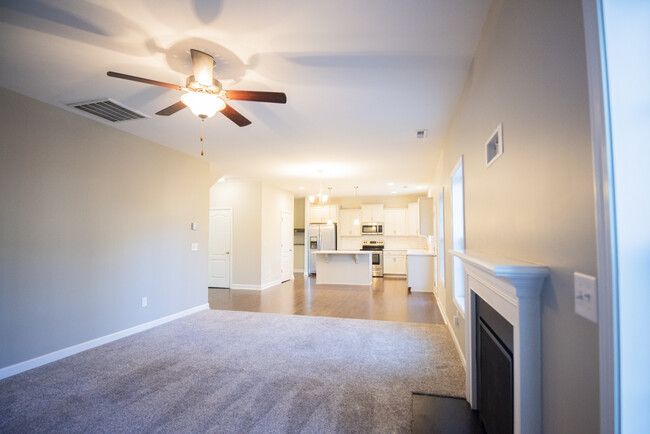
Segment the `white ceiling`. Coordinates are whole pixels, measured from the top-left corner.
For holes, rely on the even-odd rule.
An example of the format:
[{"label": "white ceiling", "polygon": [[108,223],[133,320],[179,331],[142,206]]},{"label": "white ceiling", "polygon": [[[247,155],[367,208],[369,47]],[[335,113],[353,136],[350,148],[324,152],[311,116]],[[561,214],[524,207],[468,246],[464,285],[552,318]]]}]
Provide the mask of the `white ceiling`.
[{"label": "white ceiling", "polygon": [[[0,78],[4,87],[68,110],[68,103],[109,97],[152,117],[150,118],[108,125],[193,155],[200,155],[201,121],[187,109],[165,118],[153,114],[179,100],[181,92],[105,76],[108,70],[182,85],[191,73],[190,48],[200,49],[216,57],[215,77],[228,89],[281,91],[287,94],[287,105],[234,101],[229,103],[253,122],[241,129],[220,113],[205,122],[205,155],[226,178],[250,178],[264,180],[300,195],[317,193],[321,169],[324,187],[333,186],[332,196],[352,196],[357,184],[360,196],[423,193],[431,178],[438,146],[459,97],[477,45],[490,0],[219,0],[134,0],[122,1],[58,0],[3,0],[0,4]],[[416,140],[416,130],[428,129],[428,138]]]}]

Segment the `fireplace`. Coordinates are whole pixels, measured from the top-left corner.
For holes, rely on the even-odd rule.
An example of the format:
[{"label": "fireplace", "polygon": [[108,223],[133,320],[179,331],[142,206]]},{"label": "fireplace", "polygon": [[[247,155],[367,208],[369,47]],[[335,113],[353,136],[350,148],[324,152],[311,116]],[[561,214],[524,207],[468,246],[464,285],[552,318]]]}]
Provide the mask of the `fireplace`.
[{"label": "fireplace", "polygon": [[[499,403],[501,407],[496,410],[488,408],[488,418],[490,412],[498,414],[498,418],[507,426],[512,419],[511,431],[498,431],[494,432],[542,433],[541,331],[540,296],[543,283],[549,271],[545,266],[469,251],[451,251],[450,253],[462,260],[465,276],[465,319],[466,395],[472,409],[486,410],[480,408],[481,380],[488,382],[494,375],[501,376],[511,364],[512,404]],[[482,355],[497,356],[494,363],[486,366],[490,373],[484,372],[481,378],[481,344],[485,344]],[[508,343],[508,333],[503,331],[509,327],[512,329],[512,342]],[[485,383],[486,388],[501,392],[501,388]],[[496,320],[493,311],[506,322]],[[511,408],[512,416],[507,415]]]},{"label": "fireplace", "polygon": [[512,354],[513,346],[513,329],[510,323],[478,296],[477,298],[477,328],[476,332],[477,342],[477,384],[479,416],[488,434],[494,433],[507,434],[513,433],[514,419],[513,376],[514,367]]}]

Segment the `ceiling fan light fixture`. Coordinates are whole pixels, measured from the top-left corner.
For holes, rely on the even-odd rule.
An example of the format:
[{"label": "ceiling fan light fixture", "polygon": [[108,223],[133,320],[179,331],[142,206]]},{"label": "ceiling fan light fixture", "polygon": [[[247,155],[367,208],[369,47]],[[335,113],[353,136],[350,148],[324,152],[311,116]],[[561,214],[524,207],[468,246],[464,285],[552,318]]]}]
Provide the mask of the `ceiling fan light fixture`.
[{"label": "ceiling fan light fixture", "polygon": [[190,108],[191,111],[197,116],[203,119],[212,117],[219,111],[223,110],[226,106],[226,103],[216,95],[202,92],[186,92],[181,97],[181,101]]}]

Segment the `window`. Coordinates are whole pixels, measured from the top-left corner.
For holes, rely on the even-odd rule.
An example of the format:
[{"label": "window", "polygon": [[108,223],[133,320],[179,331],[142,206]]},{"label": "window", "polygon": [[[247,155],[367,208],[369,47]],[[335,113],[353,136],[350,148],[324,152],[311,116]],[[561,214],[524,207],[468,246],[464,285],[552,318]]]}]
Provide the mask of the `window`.
[{"label": "window", "polygon": [[438,261],[439,277],[442,288],[445,286],[445,244],[444,239],[445,235],[444,230],[444,205],[443,190],[440,194],[438,200]]},{"label": "window", "polygon": [[[465,246],[464,206],[464,186],[463,163],[463,157],[462,154],[451,176],[451,194],[452,228],[452,248],[455,250],[464,250]],[[461,311],[464,311],[465,305],[464,297],[465,293],[464,282],[464,273],[462,261],[457,257],[453,256],[453,270],[452,274],[454,299]]]}]

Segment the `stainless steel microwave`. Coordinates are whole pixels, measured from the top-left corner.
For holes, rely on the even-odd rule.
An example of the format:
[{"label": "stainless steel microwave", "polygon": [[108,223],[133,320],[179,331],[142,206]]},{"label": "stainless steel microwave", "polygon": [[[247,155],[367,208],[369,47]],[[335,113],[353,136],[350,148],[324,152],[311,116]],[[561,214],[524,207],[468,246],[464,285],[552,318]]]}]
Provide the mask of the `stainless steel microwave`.
[{"label": "stainless steel microwave", "polygon": [[364,235],[383,235],[383,224],[379,223],[365,223],[361,225],[361,233]]}]

